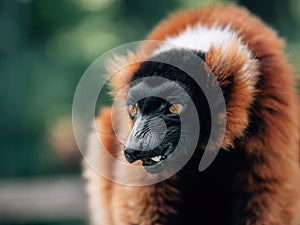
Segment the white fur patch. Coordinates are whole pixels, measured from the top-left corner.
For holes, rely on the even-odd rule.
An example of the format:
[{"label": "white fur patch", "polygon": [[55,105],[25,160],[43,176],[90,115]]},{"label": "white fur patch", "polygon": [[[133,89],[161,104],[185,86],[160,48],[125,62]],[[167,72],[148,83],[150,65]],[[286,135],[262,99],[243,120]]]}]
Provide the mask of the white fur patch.
[{"label": "white fur patch", "polygon": [[[167,51],[173,49],[178,49],[182,48],[205,52],[208,52],[212,46],[221,46],[226,56],[227,48],[228,50],[233,42],[239,42],[239,54],[246,54],[250,62],[253,58],[252,54],[248,47],[242,43],[240,39],[235,31],[231,29],[230,25],[223,27],[215,25],[210,27],[201,25],[199,25],[192,27],[188,27],[177,35],[167,37],[163,42],[153,53],[154,56],[162,52]],[[251,90],[255,83],[252,77],[252,75],[249,69],[250,65],[247,62],[243,67],[245,78],[245,80]]]},{"label": "white fur patch", "polygon": [[226,45],[226,41],[227,42],[233,39],[237,39],[237,36],[235,32],[231,30],[230,26],[227,26],[224,28],[216,25],[211,27],[199,25],[194,27],[188,27],[179,34],[175,36],[170,36],[165,39],[163,44],[156,50],[154,51],[154,55],[174,48],[184,48],[206,52],[209,50],[212,45],[218,46],[218,45],[222,44]]}]

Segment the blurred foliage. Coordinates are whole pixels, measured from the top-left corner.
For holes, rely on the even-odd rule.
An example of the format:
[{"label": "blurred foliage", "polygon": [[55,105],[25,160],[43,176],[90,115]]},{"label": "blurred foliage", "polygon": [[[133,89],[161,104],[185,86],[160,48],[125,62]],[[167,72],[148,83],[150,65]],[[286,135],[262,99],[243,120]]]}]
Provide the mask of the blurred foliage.
[{"label": "blurred foliage", "polygon": [[[189,6],[195,6],[218,1],[190,0],[153,0],[149,1],[123,0],[2,0],[0,4],[0,30],[1,34],[0,49],[0,100],[1,104],[0,117],[0,147],[2,155],[0,159],[0,176],[4,177],[15,176],[33,176],[63,173],[80,173],[80,156],[74,144],[70,120],[73,96],[79,79],[87,68],[95,59],[106,51],[124,43],[143,39],[153,26],[167,15],[176,9]],[[300,0],[278,1],[240,0],[239,3],[246,6],[278,31],[280,35],[287,40],[287,51],[289,59],[299,74],[300,70],[300,44],[299,40],[300,30]],[[62,134],[71,144],[66,145],[52,144],[61,138],[55,134]],[[72,148],[75,156],[61,157],[64,148],[67,155]],[[109,105],[109,99],[104,103]]]}]

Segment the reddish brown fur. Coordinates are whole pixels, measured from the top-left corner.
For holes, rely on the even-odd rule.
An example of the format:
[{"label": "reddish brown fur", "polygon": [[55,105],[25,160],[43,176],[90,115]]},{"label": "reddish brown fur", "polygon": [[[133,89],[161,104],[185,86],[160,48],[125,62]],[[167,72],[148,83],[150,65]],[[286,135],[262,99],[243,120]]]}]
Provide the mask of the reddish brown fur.
[{"label": "reddish brown fur", "polygon": [[[286,62],[283,51],[284,44],[276,35],[274,31],[268,28],[258,19],[249,14],[246,10],[232,5],[217,5],[200,9],[186,10],[174,14],[157,26],[149,35],[147,39],[152,40],[163,40],[168,36],[177,34],[187,27],[199,24],[210,26],[216,24],[224,27],[229,24],[251,51],[256,58],[252,69],[259,73],[259,88],[254,90],[248,90],[241,76],[241,67],[247,59],[236,55],[236,47],[232,47],[226,54],[226,59],[221,50],[213,47],[207,52],[206,63],[216,76],[220,83],[233,72],[235,76],[235,84],[232,99],[227,106],[227,122],[226,133],[222,148],[233,146],[233,140],[238,137],[244,153],[251,166],[250,170],[240,171],[239,176],[242,191],[253,196],[247,203],[246,210],[256,215],[244,223],[250,225],[295,225],[296,216],[300,201],[299,195],[300,185],[299,162],[299,106],[294,85],[295,77],[290,67]],[[96,225],[102,224],[97,216],[98,210],[106,209],[103,219],[105,225],[123,225],[137,224],[142,225],[165,224],[158,216],[175,212],[167,205],[165,201],[175,200],[178,193],[176,189],[164,183],[142,187],[128,187],[116,184],[96,175],[86,166],[86,176],[95,186],[89,189],[90,202],[99,201],[99,206],[91,203],[92,223]],[[145,59],[156,46],[142,48],[143,54],[132,55],[122,60],[121,65],[131,64],[131,66],[123,68],[111,81],[112,95],[116,97],[119,91],[129,83],[134,71],[138,69],[139,61]],[[112,149],[111,154],[116,153],[112,150],[123,147],[116,139],[112,129],[110,109],[104,109],[103,113],[99,116],[97,124],[100,130],[105,130],[110,136],[99,134],[103,144],[102,148]],[[257,134],[248,137],[245,129],[249,123],[250,115],[258,121],[252,121],[257,129]],[[123,122],[123,126],[128,126],[126,118],[120,118]],[[104,167],[113,170],[113,166],[108,163]],[[263,120],[264,126],[259,126]],[[224,59],[228,63],[221,63]],[[94,199],[101,195],[101,199]],[[93,193],[101,191],[98,195]]]}]

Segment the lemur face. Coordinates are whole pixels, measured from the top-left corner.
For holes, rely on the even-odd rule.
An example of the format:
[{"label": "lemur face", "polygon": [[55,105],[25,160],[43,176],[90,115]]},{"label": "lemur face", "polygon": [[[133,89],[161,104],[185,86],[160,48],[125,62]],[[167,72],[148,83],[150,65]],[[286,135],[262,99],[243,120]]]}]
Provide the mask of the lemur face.
[{"label": "lemur face", "polygon": [[[142,164],[149,173],[157,173],[163,170],[171,159],[171,156],[178,144],[181,133],[181,116],[183,116],[188,106],[188,99],[183,95],[178,95],[174,92],[176,84],[175,82],[166,82],[162,84],[154,86],[151,81],[145,82],[143,81],[138,83],[130,89],[127,100],[129,116],[133,123],[133,128],[124,146],[126,160],[131,163],[137,160],[141,160]],[[147,93],[147,97],[141,97],[141,92],[145,96],[145,90]],[[157,97],[158,96],[166,96],[165,98]]]},{"label": "lemur face", "polygon": [[[144,62],[134,75],[127,94],[127,102],[128,114],[133,123],[133,126],[124,146],[124,153],[127,160],[130,164],[140,159],[146,171],[150,173],[157,173],[162,171],[169,165],[170,161],[175,162],[180,156],[177,155],[189,150],[193,151],[191,138],[194,134],[197,144],[199,139],[200,126],[195,125],[201,123],[201,140],[207,140],[210,128],[210,111],[204,94],[196,83],[188,74],[174,66],[164,63],[149,60]],[[171,52],[164,53],[163,57],[173,56],[175,64],[178,61],[184,63],[182,59],[183,52],[179,51]],[[202,115],[195,120],[193,114]],[[207,73],[202,75],[207,78]]]}]

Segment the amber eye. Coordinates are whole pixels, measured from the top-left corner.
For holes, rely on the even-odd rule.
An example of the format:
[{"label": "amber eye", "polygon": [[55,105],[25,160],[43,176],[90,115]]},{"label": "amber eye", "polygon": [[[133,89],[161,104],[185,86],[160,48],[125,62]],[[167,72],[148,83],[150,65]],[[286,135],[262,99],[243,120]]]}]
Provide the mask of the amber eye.
[{"label": "amber eye", "polygon": [[137,110],[135,106],[130,104],[128,107],[128,112],[129,110],[130,115],[135,116],[137,112]]},{"label": "amber eye", "polygon": [[173,114],[178,114],[182,112],[183,106],[182,104],[174,104],[169,107],[169,111]]}]

